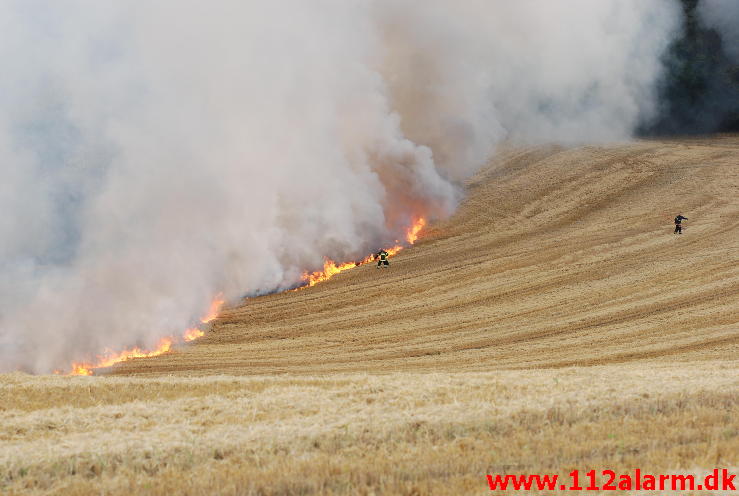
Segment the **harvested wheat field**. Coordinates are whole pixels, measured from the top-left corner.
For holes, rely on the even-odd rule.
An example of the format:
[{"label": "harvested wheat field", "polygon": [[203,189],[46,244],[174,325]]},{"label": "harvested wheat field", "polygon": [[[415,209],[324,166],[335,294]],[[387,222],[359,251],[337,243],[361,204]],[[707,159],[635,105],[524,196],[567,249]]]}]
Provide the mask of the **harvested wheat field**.
[{"label": "harvested wheat field", "polygon": [[[199,341],[157,358],[129,361],[100,377],[0,375],[0,494],[187,494],[191,495],[352,494],[489,494],[486,473],[559,473],[604,469],[699,474],[739,464],[739,136],[726,136],[599,146],[507,148],[467,184],[466,196],[454,218],[429,226],[415,245],[393,258],[389,270],[363,265],[309,289],[253,298],[224,312]],[[674,215],[685,214],[684,234],[672,234]]]}]

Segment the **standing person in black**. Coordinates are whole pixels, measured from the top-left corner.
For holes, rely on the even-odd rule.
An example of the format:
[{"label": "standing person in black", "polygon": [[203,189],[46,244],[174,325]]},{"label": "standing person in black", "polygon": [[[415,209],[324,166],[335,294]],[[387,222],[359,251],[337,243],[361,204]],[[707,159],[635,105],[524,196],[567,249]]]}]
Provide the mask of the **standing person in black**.
[{"label": "standing person in black", "polygon": [[379,260],[378,261],[377,268],[379,268],[382,266],[386,267],[389,266],[389,262],[387,259],[389,255],[388,252],[383,249],[382,249],[375,255],[375,259]]},{"label": "standing person in black", "polygon": [[678,214],[675,218],[674,220],[675,226],[674,234],[680,234],[682,233],[682,229],[681,224],[682,220],[688,220],[688,218],[683,216],[681,215],[683,214]]}]

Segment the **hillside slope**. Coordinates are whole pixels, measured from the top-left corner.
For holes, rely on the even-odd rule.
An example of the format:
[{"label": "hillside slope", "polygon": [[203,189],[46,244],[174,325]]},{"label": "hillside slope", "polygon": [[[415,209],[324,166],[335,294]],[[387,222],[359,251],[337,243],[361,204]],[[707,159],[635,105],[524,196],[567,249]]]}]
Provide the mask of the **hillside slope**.
[{"label": "hillside slope", "polygon": [[[202,339],[160,357],[125,362],[107,375],[88,377],[0,375],[0,495],[258,495],[428,495],[490,494],[486,474],[558,474],[567,485],[570,472],[611,469],[617,473],[690,474],[699,482],[715,468],[739,468],[739,137],[726,137],[593,147],[508,149],[468,184],[467,197],[454,218],[431,227],[416,245],[398,254],[388,269],[359,266],[313,288],[252,299],[223,313]],[[689,218],[683,235],[672,235],[672,218],[680,211]]]},{"label": "hillside slope", "polygon": [[[394,258],[390,270],[377,270],[372,266],[358,267],[310,289],[251,299],[225,313],[196,345],[156,359],[131,362],[115,370],[120,374],[188,372],[243,374],[411,370],[459,371],[605,364],[642,360],[708,360],[736,358],[739,344],[739,137],[725,137],[566,149],[554,147],[503,150],[492,164],[468,182],[467,196],[458,212],[448,221],[431,227],[417,244]],[[683,235],[673,235],[673,217],[679,213],[688,217]]]}]

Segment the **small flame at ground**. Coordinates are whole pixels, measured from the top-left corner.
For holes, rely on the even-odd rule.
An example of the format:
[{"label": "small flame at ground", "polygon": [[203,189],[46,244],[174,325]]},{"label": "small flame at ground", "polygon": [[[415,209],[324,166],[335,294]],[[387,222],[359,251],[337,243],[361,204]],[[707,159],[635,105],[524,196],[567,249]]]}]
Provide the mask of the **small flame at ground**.
[{"label": "small flame at ground", "polygon": [[306,287],[311,287],[319,283],[327,280],[339,273],[371,261],[371,256],[359,262],[351,262],[338,265],[333,261],[328,259],[325,260],[323,270],[310,273],[303,273],[302,279],[307,284],[297,289],[302,289]]},{"label": "small flame at ground", "polygon": [[93,370],[99,368],[106,368],[121,362],[136,358],[147,358],[157,356],[165,353],[169,351],[173,343],[173,338],[162,338],[156,348],[152,351],[146,351],[137,347],[117,353],[109,352],[105,355],[98,357],[98,361],[94,364],[84,363],[73,363],[69,375],[82,375],[89,376],[94,374]]},{"label": "small flame at ground", "polygon": [[[98,356],[95,363],[73,363],[70,370],[66,375],[72,375],[89,376],[93,375],[95,369],[111,367],[116,364],[137,358],[149,358],[161,355],[170,351],[174,343],[179,342],[191,342],[201,337],[206,333],[202,330],[197,328],[188,328],[183,334],[181,338],[170,336],[171,337],[162,338],[153,350],[143,350],[137,347],[119,352],[107,352],[106,354]],[[206,316],[201,319],[202,324],[209,323],[217,317],[221,309],[225,303],[222,293],[219,293],[211,303],[210,307]],[[61,371],[54,371],[57,375]]]},{"label": "small flame at ground", "polygon": [[[148,358],[158,356],[170,351],[173,344],[179,341],[190,342],[202,337],[205,333],[199,328],[189,328],[183,334],[182,338],[169,337],[161,339],[156,348],[151,351],[142,350],[138,347],[120,352],[109,352],[105,355],[99,356],[96,363],[73,363],[70,371],[67,375],[89,376],[94,374],[94,369],[106,368],[125,361],[137,358]],[[304,273],[302,279],[306,283],[297,290],[310,287],[327,280],[339,273],[352,268],[369,263],[375,259],[373,254],[358,262],[350,262],[337,265],[333,260],[325,259],[323,270],[310,273]],[[217,318],[225,302],[220,292],[213,300],[206,315],[200,320],[204,325]],[[406,241],[408,245],[413,245],[418,238],[419,233],[426,226],[426,219],[418,218],[408,230],[406,234]],[[397,241],[397,245],[385,250],[390,257],[401,251],[405,247]]]},{"label": "small flame at ground", "polygon": [[203,336],[205,332],[197,328],[191,328],[186,330],[183,336],[184,341],[187,342],[193,341]]}]

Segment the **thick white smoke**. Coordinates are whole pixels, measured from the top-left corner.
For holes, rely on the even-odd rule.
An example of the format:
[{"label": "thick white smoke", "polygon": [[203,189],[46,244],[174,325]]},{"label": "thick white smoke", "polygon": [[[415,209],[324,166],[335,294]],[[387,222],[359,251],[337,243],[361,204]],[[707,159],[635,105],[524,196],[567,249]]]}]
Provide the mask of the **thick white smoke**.
[{"label": "thick white smoke", "polygon": [[651,109],[660,56],[676,24],[677,12],[672,1],[598,0],[491,2],[487,1],[341,0],[219,1],[7,0],[0,2],[0,165],[3,179],[0,183],[0,370],[23,369],[43,373],[108,348],[154,343],[159,337],[181,331],[206,310],[212,296],[222,290],[228,298],[295,285],[303,270],[321,267],[324,255],[338,260],[358,257],[399,237],[415,215],[438,218],[451,214],[459,198],[458,184],[483,164],[502,139],[579,141],[628,138],[638,119]]}]

